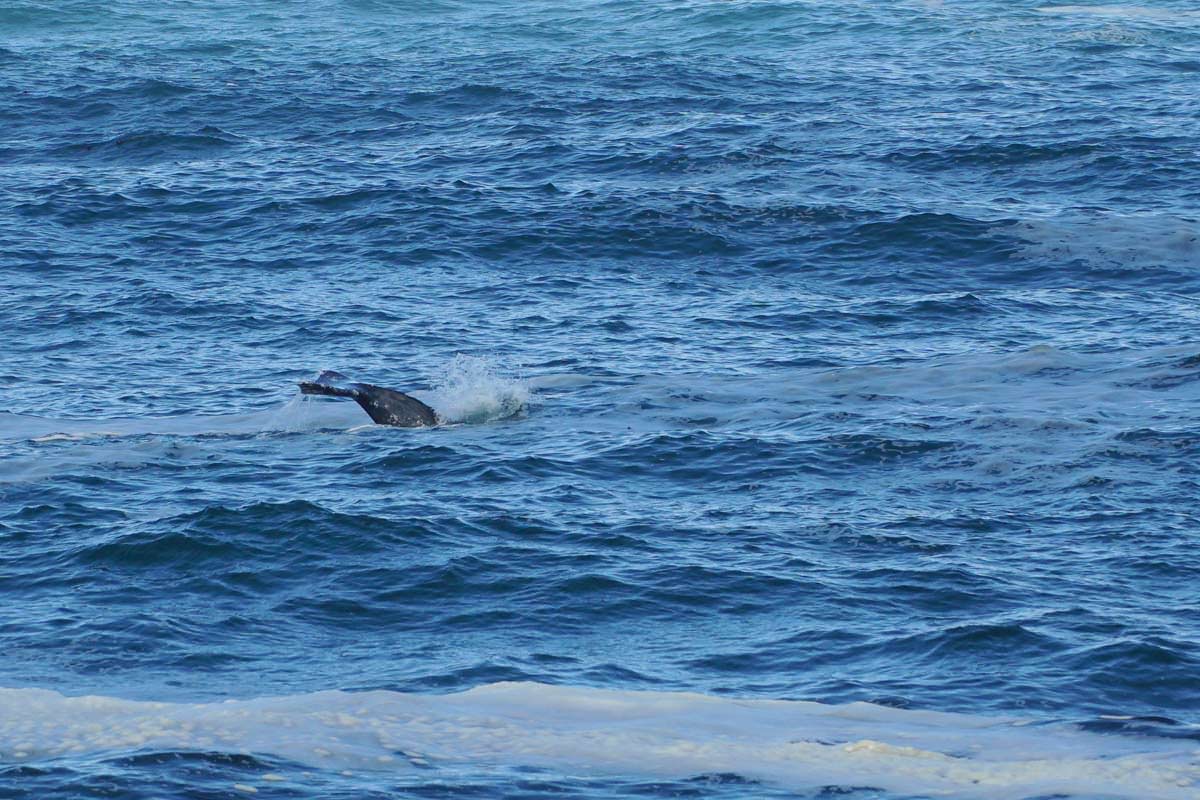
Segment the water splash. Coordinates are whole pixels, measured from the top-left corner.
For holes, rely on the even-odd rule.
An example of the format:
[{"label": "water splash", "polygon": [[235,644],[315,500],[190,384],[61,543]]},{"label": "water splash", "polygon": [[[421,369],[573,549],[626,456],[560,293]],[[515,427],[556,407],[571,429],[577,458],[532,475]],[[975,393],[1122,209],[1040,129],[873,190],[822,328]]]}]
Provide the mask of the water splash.
[{"label": "water splash", "polygon": [[433,381],[433,389],[428,399],[442,420],[449,423],[481,423],[510,417],[523,412],[530,398],[530,389],[525,381],[499,375],[497,363],[493,360],[459,353],[445,365]]}]

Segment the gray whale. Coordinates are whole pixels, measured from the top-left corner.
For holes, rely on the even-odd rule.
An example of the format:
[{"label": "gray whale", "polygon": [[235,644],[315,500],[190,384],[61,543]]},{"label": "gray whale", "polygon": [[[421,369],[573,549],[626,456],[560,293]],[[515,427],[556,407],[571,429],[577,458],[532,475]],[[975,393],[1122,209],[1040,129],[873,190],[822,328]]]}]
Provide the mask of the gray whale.
[{"label": "gray whale", "polygon": [[361,406],[376,424],[403,427],[430,427],[438,424],[436,413],[427,405],[416,399],[398,391],[370,384],[350,381],[345,375],[332,371],[322,371],[315,381],[299,382],[301,394],[351,398]]}]

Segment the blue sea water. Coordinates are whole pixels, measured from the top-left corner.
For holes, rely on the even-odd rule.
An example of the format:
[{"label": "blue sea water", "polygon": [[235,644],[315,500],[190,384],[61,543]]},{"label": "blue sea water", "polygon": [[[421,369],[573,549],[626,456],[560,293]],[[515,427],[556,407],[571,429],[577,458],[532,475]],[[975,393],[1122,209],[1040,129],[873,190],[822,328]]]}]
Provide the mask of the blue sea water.
[{"label": "blue sea water", "polygon": [[[0,798],[770,797],[1197,798],[1200,787],[1200,16],[1193,2],[1055,6],[1037,2],[808,0],[188,2],[8,1],[0,15]],[[414,392],[446,423],[421,431],[374,426],[352,402],[300,397],[294,385],[326,368]]]}]

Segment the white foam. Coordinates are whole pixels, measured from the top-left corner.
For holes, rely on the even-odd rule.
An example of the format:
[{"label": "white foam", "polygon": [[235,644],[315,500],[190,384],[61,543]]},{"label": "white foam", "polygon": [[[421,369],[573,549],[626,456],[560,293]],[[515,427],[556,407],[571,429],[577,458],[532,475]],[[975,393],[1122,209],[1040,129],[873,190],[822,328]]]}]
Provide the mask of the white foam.
[{"label": "white foam", "polygon": [[606,378],[582,373],[563,373],[537,376],[524,381],[526,385],[530,390],[551,389],[563,389],[576,388],[605,382]]},{"label": "white foam", "polygon": [[1198,16],[1196,11],[1186,10],[1125,5],[1062,5],[1041,7],[1036,10],[1041,13],[1059,15],[1085,15],[1109,17],[1133,18],[1176,19]]},{"label": "white foam", "polygon": [[458,353],[435,377],[433,390],[423,399],[433,407],[443,421],[478,423],[510,417],[521,412],[529,402],[530,392],[528,385],[523,381],[500,375],[496,363],[491,360]]},{"label": "white foam", "polygon": [[1197,219],[1152,213],[1120,214],[1109,212],[1080,212],[1026,221],[1017,226],[1018,233],[1027,243],[1023,253],[1026,257],[1047,261],[1055,265],[1077,260],[1098,267],[1133,269],[1173,268],[1192,270],[1200,263],[1200,223]]},{"label": "white foam", "polygon": [[165,417],[74,419],[54,419],[0,412],[0,441],[26,440],[42,444],[125,437],[152,436],[250,435],[259,433],[311,431],[330,428],[345,429],[370,423],[369,419],[355,403],[314,401],[298,393],[281,406],[261,411],[223,415],[182,415]]},{"label": "white foam", "polygon": [[351,429],[374,424],[357,403],[306,396],[298,393],[284,405],[268,412],[248,416],[248,422],[256,430],[262,432],[272,431],[301,432],[329,429]]},{"label": "white foam", "polygon": [[0,689],[0,764],[148,748],[198,749],[267,754],[330,770],[404,771],[432,767],[511,765],[532,766],[587,774],[687,778],[702,774],[732,773],[798,790],[835,785],[975,798],[1006,798],[1044,794],[1194,800],[1200,787],[1200,753],[1195,742],[1087,733],[1066,724],[1030,725],[1028,720],[894,709],[862,703],[837,706],[795,701],[733,699],[689,693],[636,692],[504,682],[442,697],[385,692],[337,692],[194,705],[128,701],[107,697],[70,697],[39,689]]}]

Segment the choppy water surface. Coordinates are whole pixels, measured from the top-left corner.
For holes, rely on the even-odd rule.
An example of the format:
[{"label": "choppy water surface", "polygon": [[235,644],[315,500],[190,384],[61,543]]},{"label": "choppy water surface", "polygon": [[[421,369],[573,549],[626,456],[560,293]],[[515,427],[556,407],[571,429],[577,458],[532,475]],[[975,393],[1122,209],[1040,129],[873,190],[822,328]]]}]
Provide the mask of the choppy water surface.
[{"label": "choppy water surface", "polygon": [[[110,3],[15,1],[0,7],[0,688],[0,797],[778,797],[1195,798],[1200,791],[1200,340],[1200,16],[1191,3],[1047,6],[1033,2]],[[447,421],[430,431],[378,428],[352,403],[299,398],[294,385],[326,367],[415,392]]]}]

